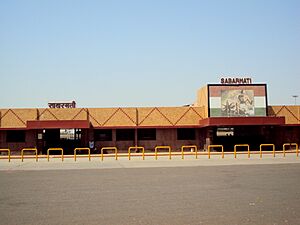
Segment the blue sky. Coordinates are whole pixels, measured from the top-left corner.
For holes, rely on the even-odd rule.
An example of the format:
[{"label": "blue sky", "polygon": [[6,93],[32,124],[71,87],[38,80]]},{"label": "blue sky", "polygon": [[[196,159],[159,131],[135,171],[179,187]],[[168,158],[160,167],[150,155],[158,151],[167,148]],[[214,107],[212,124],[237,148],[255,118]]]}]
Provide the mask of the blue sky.
[{"label": "blue sky", "polygon": [[268,100],[270,105],[295,104],[292,95],[300,95],[300,1],[269,1],[265,0],[233,1],[180,1],[174,0],[170,1],[156,0],[147,1],[55,0],[24,0],[0,0],[0,71],[1,85],[0,108],[16,107],[21,108],[47,107],[47,101],[62,100],[76,100],[78,107],[108,107],[179,106],[195,102],[197,89],[209,83],[219,83],[220,77],[252,77],[253,83],[268,83]]}]

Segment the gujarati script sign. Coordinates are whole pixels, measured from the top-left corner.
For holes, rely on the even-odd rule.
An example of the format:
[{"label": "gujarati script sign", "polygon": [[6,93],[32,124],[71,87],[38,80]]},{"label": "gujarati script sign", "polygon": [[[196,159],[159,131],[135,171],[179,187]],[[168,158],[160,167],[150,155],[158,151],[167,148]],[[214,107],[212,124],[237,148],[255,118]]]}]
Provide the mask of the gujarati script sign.
[{"label": "gujarati script sign", "polygon": [[71,101],[69,102],[49,102],[48,104],[49,108],[76,108],[76,103],[75,101]]}]

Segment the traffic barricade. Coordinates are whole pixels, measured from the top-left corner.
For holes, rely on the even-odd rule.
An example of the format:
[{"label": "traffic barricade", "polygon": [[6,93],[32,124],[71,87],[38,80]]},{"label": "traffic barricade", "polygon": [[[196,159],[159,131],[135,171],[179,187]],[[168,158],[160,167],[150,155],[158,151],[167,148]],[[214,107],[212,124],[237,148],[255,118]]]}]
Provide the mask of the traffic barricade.
[{"label": "traffic barricade", "polygon": [[260,147],[260,158],[262,158],[262,147],[272,147],[273,157],[275,157],[275,145],[273,144],[261,144]]},{"label": "traffic barricade", "polygon": [[169,158],[171,161],[171,147],[169,146],[156,146],[155,149],[155,158],[157,161],[157,155],[158,149],[168,149],[169,154]]},{"label": "traffic barricade", "polygon": [[49,148],[47,151],[47,159],[49,163],[49,155],[50,151],[61,151],[61,158],[63,162],[64,160],[64,152],[62,148]]},{"label": "traffic barricade", "polygon": [[238,144],[234,145],[234,158],[236,158],[237,152],[237,147],[247,147],[248,157],[249,159],[250,157],[250,148],[249,144]]},{"label": "traffic barricade", "polygon": [[88,155],[89,161],[91,161],[90,148],[86,148],[88,147],[84,148],[75,148],[74,151],[74,160],[76,161],[77,156],[76,152],[77,154],[77,151],[88,151]]},{"label": "traffic barricade", "polygon": [[37,154],[38,150],[35,148],[23,148],[21,151],[21,159],[23,163],[24,155],[24,151],[34,151],[35,153],[36,163],[38,160],[38,155]]},{"label": "traffic barricade", "polygon": [[295,146],[296,150],[296,154],[298,158],[299,149],[298,148],[298,144],[296,143],[284,143],[283,146],[283,154],[285,158],[286,150],[286,146],[291,146],[289,147]]},{"label": "traffic barricade", "polygon": [[145,151],[144,147],[140,146],[131,146],[133,147],[129,147],[128,150],[128,159],[131,160],[131,150],[137,150],[141,149],[142,151],[142,158],[144,161],[145,157]]},{"label": "traffic barricade", "polygon": [[211,152],[211,148],[221,148],[222,156],[223,159],[224,157],[224,149],[223,145],[208,145],[208,157],[210,160]]},{"label": "traffic barricade", "polygon": [[181,150],[182,159],[184,159],[184,149],[190,149],[192,151],[194,149],[196,160],[198,157],[198,153],[197,146],[195,145],[185,145],[187,146],[183,146],[182,145]]},{"label": "traffic barricade", "polygon": [[115,160],[118,160],[118,151],[117,147],[102,147],[101,150],[101,159],[103,162],[104,155],[103,157],[104,151],[105,150],[114,150],[115,152]]},{"label": "traffic barricade", "polygon": [[11,159],[11,154],[10,149],[0,149],[0,152],[7,152],[8,158],[9,163]]}]

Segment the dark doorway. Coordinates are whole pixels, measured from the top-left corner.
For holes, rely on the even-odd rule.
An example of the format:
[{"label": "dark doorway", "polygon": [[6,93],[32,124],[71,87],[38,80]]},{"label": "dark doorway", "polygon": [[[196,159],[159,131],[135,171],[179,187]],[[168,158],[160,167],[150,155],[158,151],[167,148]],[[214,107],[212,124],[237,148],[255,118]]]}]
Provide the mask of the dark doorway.
[{"label": "dark doorway", "polygon": [[[43,131],[44,135],[44,144],[43,153],[47,155],[47,150],[50,148],[63,148],[64,152],[64,154],[74,154],[74,149],[77,147],[81,147],[81,129],[48,129]],[[57,151],[51,151],[50,154],[61,154],[61,152]]]},{"label": "dark doorway", "polygon": [[[265,143],[265,137],[261,131],[261,127],[257,126],[237,126],[233,127],[219,127],[214,129],[214,134],[213,143],[215,144],[219,144],[224,146],[224,151],[233,151],[234,149],[234,145],[239,144],[249,144],[251,152],[252,151],[258,151],[259,149],[260,144]],[[246,148],[239,148],[239,151],[245,151],[248,149]]]}]

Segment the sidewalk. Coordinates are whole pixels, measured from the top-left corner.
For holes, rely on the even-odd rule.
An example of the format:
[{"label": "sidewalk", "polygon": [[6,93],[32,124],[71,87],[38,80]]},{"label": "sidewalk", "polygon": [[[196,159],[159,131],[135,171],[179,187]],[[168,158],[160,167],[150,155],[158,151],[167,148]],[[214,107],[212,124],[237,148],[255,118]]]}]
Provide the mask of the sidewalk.
[{"label": "sidewalk", "polygon": [[261,159],[259,154],[251,154],[250,158],[248,158],[247,154],[238,154],[236,160],[233,154],[225,154],[224,158],[222,158],[221,154],[216,155],[214,153],[209,160],[207,155],[199,155],[197,160],[194,155],[185,155],[183,160],[180,155],[173,155],[170,161],[168,154],[160,155],[156,161],[154,155],[146,155],[143,161],[141,156],[137,156],[131,155],[131,160],[128,160],[127,155],[119,155],[116,161],[114,154],[106,155],[102,162],[100,155],[91,155],[91,161],[89,161],[88,157],[77,156],[76,162],[73,156],[65,156],[63,162],[60,156],[50,156],[48,163],[46,156],[39,156],[37,163],[34,156],[25,156],[23,163],[20,158],[16,158],[12,157],[9,163],[7,158],[1,157],[0,162],[0,171],[21,170],[53,170],[76,169],[100,169],[123,168],[138,168],[161,167],[182,167],[205,166],[236,165],[245,165],[268,164],[275,164],[300,163],[300,155],[298,158],[295,153],[288,153],[284,158],[282,153],[278,153],[274,158],[272,154],[264,154]]}]

